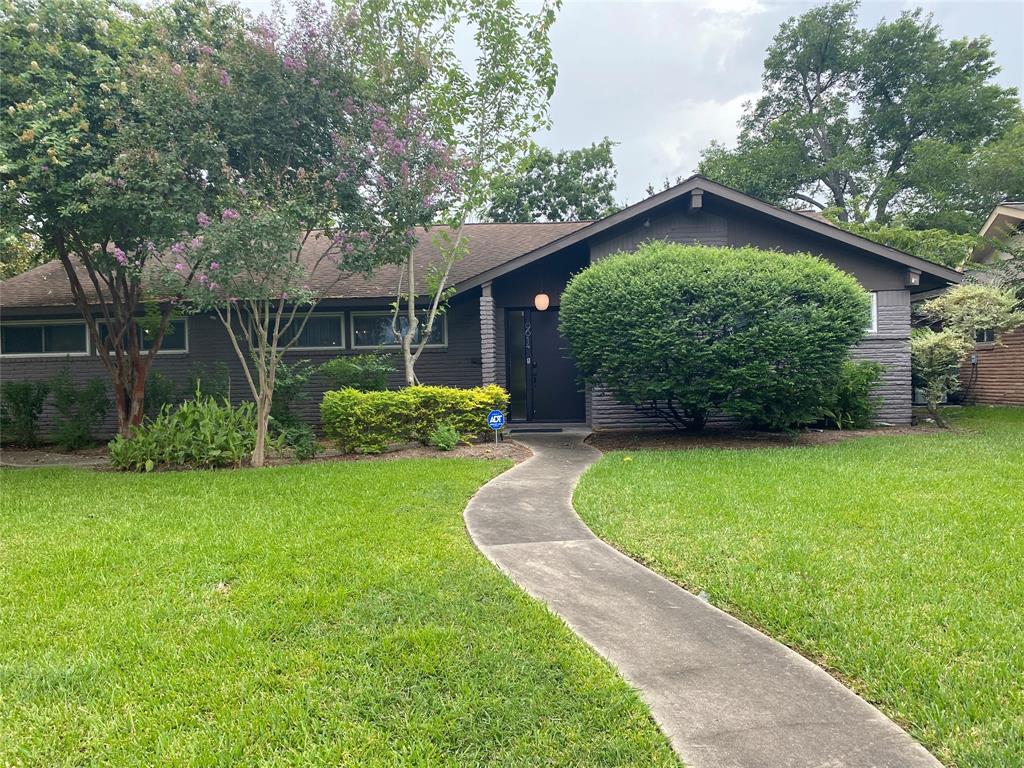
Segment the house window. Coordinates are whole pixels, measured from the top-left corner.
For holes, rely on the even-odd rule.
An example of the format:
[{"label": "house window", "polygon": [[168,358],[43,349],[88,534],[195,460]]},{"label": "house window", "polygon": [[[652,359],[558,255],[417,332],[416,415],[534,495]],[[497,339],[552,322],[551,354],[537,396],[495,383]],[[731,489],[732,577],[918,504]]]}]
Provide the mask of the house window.
[{"label": "house window", "polygon": [[994,343],[996,339],[994,329],[985,329],[976,331],[976,343]]},{"label": "house window", "polygon": [[86,355],[89,349],[88,336],[84,322],[63,322],[57,321],[41,323],[7,323],[0,326],[0,354],[7,356],[34,355]]},{"label": "house window", "polygon": [[878,333],[878,315],[877,292],[870,292],[870,324],[868,330],[871,333]]},{"label": "house window", "polygon": [[[401,343],[392,328],[392,312],[352,312],[351,316],[352,334],[352,347],[357,348],[396,347]],[[447,324],[445,315],[437,315],[433,328],[426,346],[439,347],[447,346]],[[426,322],[426,313],[417,313],[420,323],[417,331],[421,331]],[[406,317],[402,315],[399,319],[399,328],[404,331],[408,325]],[[418,333],[414,343],[418,343],[420,339]]]},{"label": "house window", "polygon": [[[164,336],[157,354],[170,353],[188,353],[188,323],[186,318],[179,318],[169,321]],[[155,328],[144,327],[138,323],[138,331],[140,339],[140,350],[147,351],[152,347],[152,340],[155,335]],[[106,323],[101,323],[99,327],[100,337],[105,340],[109,331]]]},{"label": "house window", "polygon": [[[323,350],[344,349],[343,314],[313,314],[307,320],[292,349]],[[302,326],[302,315],[297,315],[291,327],[281,336],[281,343],[288,344],[295,336],[295,331]]]}]

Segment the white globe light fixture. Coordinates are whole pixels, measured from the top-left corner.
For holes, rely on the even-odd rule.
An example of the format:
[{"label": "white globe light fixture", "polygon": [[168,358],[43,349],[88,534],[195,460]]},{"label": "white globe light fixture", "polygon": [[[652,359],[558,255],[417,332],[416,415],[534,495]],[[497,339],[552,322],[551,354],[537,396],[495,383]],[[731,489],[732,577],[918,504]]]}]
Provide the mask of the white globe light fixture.
[{"label": "white globe light fixture", "polygon": [[545,293],[541,292],[535,296],[534,303],[535,308],[539,311],[544,311],[548,309],[550,305],[550,297]]}]

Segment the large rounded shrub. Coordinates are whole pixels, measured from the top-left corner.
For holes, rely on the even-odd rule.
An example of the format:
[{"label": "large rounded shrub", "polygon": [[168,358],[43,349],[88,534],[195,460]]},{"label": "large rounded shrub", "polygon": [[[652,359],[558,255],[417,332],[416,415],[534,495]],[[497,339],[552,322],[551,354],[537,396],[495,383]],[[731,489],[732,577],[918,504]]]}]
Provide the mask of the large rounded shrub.
[{"label": "large rounded shrub", "polygon": [[620,401],[653,411],[677,426],[701,428],[709,412],[722,412],[759,426],[784,427],[817,419],[851,347],[862,337],[869,323],[870,298],[855,279],[817,257],[744,248],[709,247],[650,242],[629,254],[616,254],[589,267],[571,280],[561,298],[560,323],[582,377],[591,384],[607,386]]}]

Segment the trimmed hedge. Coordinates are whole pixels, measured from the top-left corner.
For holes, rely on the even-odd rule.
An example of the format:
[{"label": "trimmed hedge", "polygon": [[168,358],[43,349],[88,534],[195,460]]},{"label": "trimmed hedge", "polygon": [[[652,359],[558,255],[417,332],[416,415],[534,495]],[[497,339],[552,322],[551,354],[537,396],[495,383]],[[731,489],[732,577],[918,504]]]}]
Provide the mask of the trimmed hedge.
[{"label": "trimmed hedge", "polygon": [[574,276],[561,296],[560,325],[584,382],[607,386],[619,400],[654,412],[677,427],[701,428],[709,414],[719,411],[756,426],[778,428],[816,421],[840,377],[850,347],[864,336],[870,317],[870,297],[855,279],[818,257],[761,250],[648,242],[631,254],[612,255]]},{"label": "trimmed hedge", "polygon": [[391,445],[417,441],[426,444],[439,425],[447,424],[458,433],[460,440],[476,437],[487,432],[486,416],[492,409],[507,411],[509,399],[507,392],[496,384],[468,389],[432,386],[415,386],[393,391],[361,391],[351,388],[326,392],[321,405],[321,416],[326,437],[337,442],[342,450],[360,453],[380,453]]}]

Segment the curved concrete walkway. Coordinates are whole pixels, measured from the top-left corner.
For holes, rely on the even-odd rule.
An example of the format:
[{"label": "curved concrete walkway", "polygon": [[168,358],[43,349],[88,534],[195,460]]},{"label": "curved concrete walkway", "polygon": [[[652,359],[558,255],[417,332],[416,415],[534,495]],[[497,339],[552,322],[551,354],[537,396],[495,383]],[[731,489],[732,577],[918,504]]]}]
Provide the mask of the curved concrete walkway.
[{"label": "curved concrete walkway", "polygon": [[639,690],[675,750],[689,768],[942,768],[938,762],[888,718],[803,657],[631,560],[596,538],[576,515],[570,500],[579,475],[601,455],[582,442],[585,432],[518,436],[536,455],[484,486],[465,508],[465,519],[470,536],[482,552],[526,591],[546,604]]}]

